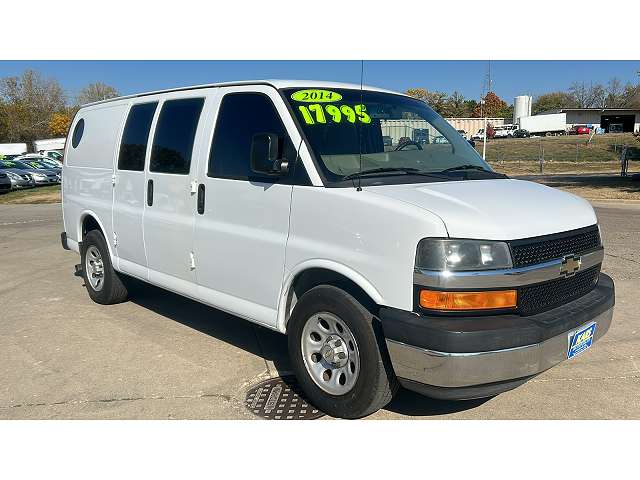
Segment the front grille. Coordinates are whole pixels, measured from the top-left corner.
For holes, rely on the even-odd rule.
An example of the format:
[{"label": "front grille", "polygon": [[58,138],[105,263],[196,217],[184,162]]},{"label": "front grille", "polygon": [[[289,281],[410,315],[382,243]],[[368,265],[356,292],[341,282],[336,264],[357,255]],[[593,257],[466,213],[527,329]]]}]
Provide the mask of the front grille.
[{"label": "front grille", "polygon": [[580,272],[569,278],[559,278],[548,282],[521,287],[518,290],[518,296],[517,307],[520,314],[525,316],[539,313],[567,303],[585,295],[595,288],[597,283],[600,270],[600,264],[587,270]]},{"label": "front grille", "polygon": [[593,250],[601,245],[598,227],[593,226],[567,232],[539,237],[513,241],[509,242],[511,249],[514,267],[517,268],[541,263],[555,259],[562,258],[567,255],[574,254],[581,254]]}]

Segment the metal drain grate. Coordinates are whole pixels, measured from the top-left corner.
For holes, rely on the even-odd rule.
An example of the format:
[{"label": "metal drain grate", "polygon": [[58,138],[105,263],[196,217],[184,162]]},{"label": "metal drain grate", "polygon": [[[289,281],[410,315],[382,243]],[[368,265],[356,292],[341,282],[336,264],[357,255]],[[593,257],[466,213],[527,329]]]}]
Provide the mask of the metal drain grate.
[{"label": "metal drain grate", "polygon": [[272,420],[312,420],[325,415],[309,403],[302,395],[301,390],[293,377],[277,377],[262,382],[254,386],[246,393],[245,407],[254,414],[262,418]]}]

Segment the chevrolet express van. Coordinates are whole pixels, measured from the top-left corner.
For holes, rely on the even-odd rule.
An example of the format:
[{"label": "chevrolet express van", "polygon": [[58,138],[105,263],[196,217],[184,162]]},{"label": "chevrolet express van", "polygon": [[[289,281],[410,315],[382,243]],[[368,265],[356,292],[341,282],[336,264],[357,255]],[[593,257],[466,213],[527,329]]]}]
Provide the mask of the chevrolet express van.
[{"label": "chevrolet express van", "polygon": [[[82,106],[75,117],[66,144],[63,180],[64,246],[81,254],[79,269],[91,299],[105,305],[126,300],[128,277],[134,277],[287,335],[291,366],[305,394],[316,407],[333,416],[352,418],[365,416],[388,404],[399,385],[437,399],[464,399],[488,397],[513,388],[557,364],[583,352],[608,331],[614,310],[614,284],[601,270],[603,247],[593,207],[577,196],[539,184],[511,179],[493,171],[458,132],[423,102],[398,93],[356,85],[306,81],[263,81],[217,84],[132,95]],[[420,130],[420,142],[414,140],[413,130]]]}]

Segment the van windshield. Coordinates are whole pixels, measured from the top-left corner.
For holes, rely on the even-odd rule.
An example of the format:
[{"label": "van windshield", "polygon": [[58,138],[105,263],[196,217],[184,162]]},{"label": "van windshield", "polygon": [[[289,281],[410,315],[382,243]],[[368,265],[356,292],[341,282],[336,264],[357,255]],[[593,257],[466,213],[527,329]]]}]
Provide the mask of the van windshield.
[{"label": "van windshield", "polygon": [[360,177],[361,181],[375,177],[375,185],[390,183],[413,183],[423,181],[463,179],[452,174],[456,169],[486,172],[486,178],[496,175],[465,139],[447,122],[423,102],[404,96],[379,92],[344,89],[296,89],[283,89],[284,96],[296,116],[309,144],[327,182],[338,184],[347,183],[352,185],[352,179]]}]

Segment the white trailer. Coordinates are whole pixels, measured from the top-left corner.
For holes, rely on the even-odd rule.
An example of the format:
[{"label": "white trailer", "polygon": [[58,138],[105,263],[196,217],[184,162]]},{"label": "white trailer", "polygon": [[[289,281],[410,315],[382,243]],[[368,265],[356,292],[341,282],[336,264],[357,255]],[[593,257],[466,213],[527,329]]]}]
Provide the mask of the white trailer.
[{"label": "white trailer", "polygon": [[566,129],[566,113],[559,113],[557,114],[544,114],[528,116],[523,116],[519,118],[519,122],[520,128],[528,131],[532,134],[542,135],[551,134],[558,134],[565,133]]},{"label": "white trailer", "polygon": [[27,143],[4,143],[0,145],[0,156],[9,155],[24,155],[27,151]]},{"label": "white trailer", "polygon": [[34,152],[49,151],[53,150],[58,151],[63,151],[65,146],[66,138],[54,138],[50,139],[34,140]]}]

